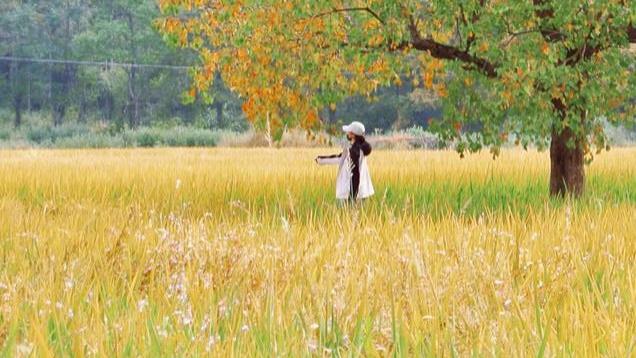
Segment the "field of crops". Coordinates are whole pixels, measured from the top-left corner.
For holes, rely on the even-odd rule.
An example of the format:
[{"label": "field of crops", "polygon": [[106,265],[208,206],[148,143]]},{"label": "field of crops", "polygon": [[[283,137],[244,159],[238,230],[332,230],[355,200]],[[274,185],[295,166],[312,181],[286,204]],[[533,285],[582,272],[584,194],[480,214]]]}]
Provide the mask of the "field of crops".
[{"label": "field of crops", "polygon": [[588,168],[587,195],[577,202],[549,199],[547,187],[549,163],[547,153],[506,151],[495,161],[486,153],[461,159],[453,152],[405,151],[375,151],[368,159],[377,194],[360,208],[340,207],[335,201],[335,167],[317,166],[312,160],[318,153],[331,154],[334,149],[181,149],[42,151],[0,151],[0,356],[300,356],[317,355],[354,356],[597,356],[624,357],[636,355],[636,149],[617,149],[599,156]]}]

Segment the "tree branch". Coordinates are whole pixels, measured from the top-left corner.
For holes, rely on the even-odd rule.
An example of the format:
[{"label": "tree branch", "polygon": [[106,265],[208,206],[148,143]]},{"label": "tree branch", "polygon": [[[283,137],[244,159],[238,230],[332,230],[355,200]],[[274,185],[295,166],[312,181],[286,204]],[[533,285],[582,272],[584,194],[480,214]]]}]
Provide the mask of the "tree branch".
[{"label": "tree branch", "polygon": [[439,43],[429,38],[422,38],[416,25],[415,21],[411,15],[409,28],[411,35],[411,41],[407,43],[396,46],[396,50],[409,46],[420,51],[425,51],[429,52],[431,56],[438,59],[457,60],[466,64],[467,68],[477,70],[488,77],[493,78],[497,77],[496,65],[490,62],[489,60],[472,55],[467,50],[465,51],[453,46]]},{"label": "tree branch", "polygon": [[[541,20],[548,20],[554,18],[554,9],[546,7],[547,0],[533,0],[533,4],[535,7],[535,16]],[[564,34],[553,28],[549,29],[544,27],[540,25],[540,31],[542,35],[547,42],[558,42],[563,40],[567,37]]]},{"label": "tree branch", "polygon": [[[468,52],[476,39],[474,33],[470,32],[467,37],[466,41],[466,45],[465,52]],[[464,9],[462,4],[460,3],[459,7],[460,11],[461,19],[462,22],[467,28],[468,24]],[[479,20],[479,15],[478,17],[476,13],[474,13],[472,19],[472,23],[474,23]],[[483,7],[483,0],[481,3]],[[460,42],[461,44],[461,39]]]},{"label": "tree branch", "polygon": [[332,14],[346,12],[351,12],[360,11],[369,13],[372,16],[376,19],[382,24],[384,25],[385,23],[383,19],[374,11],[368,7],[351,7],[347,8],[333,8],[332,10],[317,14],[311,17],[313,18],[317,18],[330,15]]},{"label": "tree branch", "polygon": [[508,34],[508,38],[502,43],[503,47],[507,47],[515,38],[525,35],[533,33],[537,33],[541,31],[534,29],[529,29],[531,30],[527,30],[516,32],[509,32]]}]

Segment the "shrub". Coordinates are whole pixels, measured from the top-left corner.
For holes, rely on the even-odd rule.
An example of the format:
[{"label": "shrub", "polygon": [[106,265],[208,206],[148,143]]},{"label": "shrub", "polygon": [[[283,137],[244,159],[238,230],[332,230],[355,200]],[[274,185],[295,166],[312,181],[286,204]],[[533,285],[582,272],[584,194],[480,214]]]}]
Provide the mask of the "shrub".
[{"label": "shrub", "polygon": [[10,129],[4,127],[0,127],[0,140],[4,141],[9,140],[11,136],[11,132]]},{"label": "shrub", "polygon": [[25,129],[25,136],[28,140],[37,144],[42,144],[46,142],[54,143],[58,140],[64,138],[68,138],[83,135],[90,133],[90,129],[86,125],[74,124],[64,124],[64,125],[55,127],[48,125],[31,125]]},{"label": "shrub", "polygon": [[140,147],[153,147],[157,145],[160,141],[161,137],[159,133],[156,129],[148,128],[142,128],[134,131],[133,132],[134,143]]},{"label": "shrub", "polygon": [[31,127],[27,129],[26,128],[25,136],[28,140],[37,144],[41,143],[45,140],[49,138],[50,138],[50,129],[45,127]]},{"label": "shrub", "polygon": [[105,134],[91,133],[90,134],[80,135],[58,139],[55,144],[55,147],[60,148],[119,148],[128,146],[124,141],[123,136],[119,135],[113,136]]},{"label": "shrub", "polygon": [[162,131],[161,141],[163,145],[167,146],[190,147],[207,147],[214,146],[218,143],[219,134],[210,130],[186,127],[178,127]]}]

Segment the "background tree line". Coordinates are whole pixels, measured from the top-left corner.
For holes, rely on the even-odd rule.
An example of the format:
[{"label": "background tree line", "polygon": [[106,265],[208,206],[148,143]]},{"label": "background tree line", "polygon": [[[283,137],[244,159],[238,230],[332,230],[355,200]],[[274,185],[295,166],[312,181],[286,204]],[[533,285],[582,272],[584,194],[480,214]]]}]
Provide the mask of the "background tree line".
[{"label": "background tree line", "polygon": [[[143,126],[164,126],[179,125],[213,129],[243,130],[249,127],[241,110],[241,100],[226,88],[220,79],[210,90],[210,99],[190,101],[184,95],[190,86],[187,66],[197,65],[197,54],[170,46],[171,39],[160,34],[152,23],[160,16],[156,2],[152,0],[62,0],[32,1],[8,0],[0,4],[0,118],[6,127],[19,128],[24,125],[25,114],[34,114],[53,128],[65,124],[81,124],[102,123],[115,131]],[[416,125],[426,127],[429,119],[439,114],[433,95],[413,92],[413,87],[406,79],[404,85],[381,88],[371,102],[362,97],[352,97],[332,108],[325,108],[321,116],[325,123],[330,124],[353,119],[365,120],[371,129],[401,129]]]},{"label": "background tree line", "polygon": [[[0,106],[4,111],[4,121],[10,120],[14,127],[21,127],[26,112],[39,112],[48,117],[54,126],[70,122],[102,121],[117,128],[134,128],[159,122],[174,121],[190,126],[198,120],[201,126],[212,128],[232,128],[231,118],[240,118],[240,101],[220,84],[214,90],[216,95],[213,102],[196,101],[185,105],[182,94],[188,89],[187,67],[195,64],[195,57],[189,52],[176,50],[167,44],[151,25],[159,13],[154,0],[67,0],[25,1],[9,0],[0,4],[0,78]],[[147,66],[143,64],[158,64],[166,66]]]}]

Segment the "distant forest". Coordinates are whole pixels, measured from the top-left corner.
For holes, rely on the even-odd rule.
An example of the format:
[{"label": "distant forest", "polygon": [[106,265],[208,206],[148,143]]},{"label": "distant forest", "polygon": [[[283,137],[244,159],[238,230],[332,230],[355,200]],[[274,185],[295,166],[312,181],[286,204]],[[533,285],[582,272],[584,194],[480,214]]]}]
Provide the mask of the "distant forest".
[{"label": "distant forest", "polygon": [[[4,111],[5,121],[8,112],[15,127],[21,126],[25,112],[41,112],[56,126],[70,121],[83,122],[98,120],[117,126],[137,127],[159,121],[175,120],[190,125],[197,120],[206,121],[209,127],[230,125],[218,120],[224,117],[240,117],[239,100],[222,88],[214,88],[218,95],[214,103],[201,103],[183,104],[182,95],[188,88],[188,66],[196,65],[196,57],[189,53],[168,46],[151,25],[159,12],[153,0],[68,0],[22,1],[4,0],[0,7],[0,91],[3,95],[0,99],[0,106]],[[218,112],[218,117],[209,117]]]},{"label": "distant forest", "polygon": [[[101,123],[116,131],[143,126],[195,126],[201,128],[240,131],[247,129],[248,125],[241,111],[241,100],[226,88],[219,79],[211,89],[211,100],[186,103],[183,94],[188,90],[190,78],[188,68],[197,64],[196,56],[184,50],[175,48],[168,44],[155,29],[153,22],[160,15],[155,0],[61,0],[31,1],[3,0],[0,4],[0,119],[4,127],[19,128],[30,120],[55,127],[70,123],[77,124]],[[351,98],[338,105],[337,110],[325,109],[320,115],[327,124],[356,119],[365,121],[370,129],[385,130],[407,128],[415,125],[426,127],[429,119],[440,114],[435,107],[435,100],[406,86],[390,87],[379,90],[374,101],[363,98]]]}]

